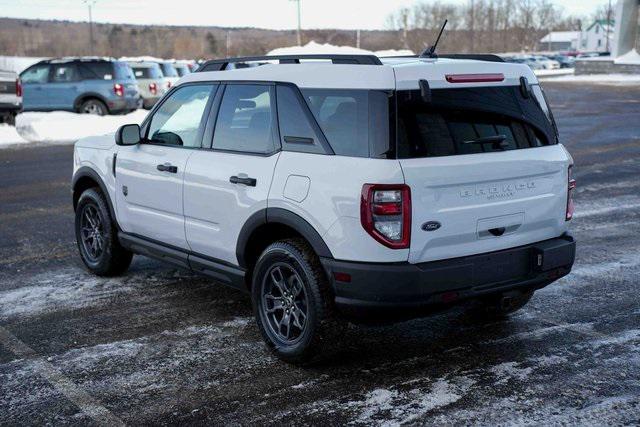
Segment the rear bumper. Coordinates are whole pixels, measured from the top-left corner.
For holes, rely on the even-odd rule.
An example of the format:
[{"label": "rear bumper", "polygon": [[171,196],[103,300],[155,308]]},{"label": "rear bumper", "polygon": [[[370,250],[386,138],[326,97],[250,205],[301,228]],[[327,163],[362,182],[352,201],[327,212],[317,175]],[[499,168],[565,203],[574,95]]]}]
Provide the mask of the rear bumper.
[{"label": "rear bumper", "polygon": [[[539,289],[568,274],[571,270],[575,257],[575,241],[570,235],[564,235],[557,238],[506,250],[420,264],[398,263],[389,264],[348,262],[324,258],[321,261],[334,289],[336,306],[344,312],[351,314],[360,314],[369,310],[418,308],[431,305],[446,304],[494,293],[517,289],[522,290]],[[335,279],[334,273],[347,273],[352,280],[347,283]]]},{"label": "rear bumper", "polygon": [[107,104],[110,112],[113,113],[117,113],[137,109],[142,107],[142,98],[138,97],[139,98],[127,98],[112,100],[107,100]]},{"label": "rear bumper", "polygon": [[22,110],[22,103],[10,103],[0,102],[0,115],[9,114],[15,114],[13,115],[20,113]]}]

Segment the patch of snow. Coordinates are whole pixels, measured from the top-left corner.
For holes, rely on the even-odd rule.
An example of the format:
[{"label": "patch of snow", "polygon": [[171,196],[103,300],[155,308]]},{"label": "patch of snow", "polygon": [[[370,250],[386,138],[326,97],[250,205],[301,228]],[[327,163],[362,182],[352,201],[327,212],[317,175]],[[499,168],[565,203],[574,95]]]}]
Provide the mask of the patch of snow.
[{"label": "patch of snow", "polygon": [[12,71],[18,73],[18,74],[30,66],[47,58],[41,57],[29,57],[7,56],[0,56],[0,70]]},{"label": "patch of snow", "polygon": [[627,346],[629,343],[637,341],[640,345],[640,330],[636,329],[625,331],[615,336],[603,338],[599,340],[593,341],[589,344],[590,347],[597,348],[604,346],[617,345],[623,345]]},{"label": "patch of snow", "polygon": [[522,381],[527,379],[530,375],[532,373],[533,369],[529,367],[525,368],[520,368],[519,363],[515,362],[506,362],[501,364],[494,366],[490,368],[490,372],[494,374],[497,378],[496,384],[503,384],[507,383],[511,379],[516,379]]},{"label": "patch of snow", "polygon": [[632,65],[636,65],[640,64],[640,55],[637,51],[636,49],[632,49],[632,50],[625,54],[615,59],[614,62],[615,64]]},{"label": "patch of snow", "polygon": [[0,124],[0,148],[5,148],[12,145],[22,144],[29,142],[23,138],[17,131],[15,127],[4,124]]},{"label": "patch of snow", "polygon": [[374,52],[349,46],[338,46],[327,43],[321,44],[311,40],[310,42],[302,46],[294,46],[277,48],[268,52],[266,56],[285,55],[319,54],[371,54]]},{"label": "patch of snow", "polygon": [[252,322],[252,318],[244,317],[237,317],[232,320],[224,322],[223,325],[225,327],[238,328],[242,328],[246,326]]},{"label": "patch of snow", "polygon": [[617,85],[636,85],[640,84],[640,74],[593,74],[589,75],[569,75],[554,77],[550,77],[546,78],[548,81],[557,82],[585,83]]},{"label": "patch of snow", "polygon": [[141,123],[148,114],[146,110],[138,110],[126,115],[117,115],[99,116],[59,111],[51,112],[27,112],[18,115],[16,119],[16,130],[20,137],[30,142],[72,142],[88,136],[99,135],[114,133],[120,125],[132,123]]},{"label": "patch of snow", "polygon": [[409,56],[414,55],[416,54],[412,51],[408,49],[403,49],[399,50],[393,49],[389,49],[385,50],[381,50],[373,52],[377,56],[381,58],[385,57],[400,56]]},{"label": "patch of snow", "polygon": [[556,76],[573,75],[575,71],[573,68],[562,68],[558,69],[554,69],[546,70],[548,69],[533,70],[534,74],[539,77],[549,77]]}]

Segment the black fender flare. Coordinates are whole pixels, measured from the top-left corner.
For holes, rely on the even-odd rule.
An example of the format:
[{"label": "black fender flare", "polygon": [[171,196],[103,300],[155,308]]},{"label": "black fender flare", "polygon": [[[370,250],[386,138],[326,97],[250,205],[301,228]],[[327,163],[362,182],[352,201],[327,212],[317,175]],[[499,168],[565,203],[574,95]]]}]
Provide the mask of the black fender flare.
[{"label": "black fender flare", "polygon": [[119,230],[120,228],[117,223],[117,219],[113,205],[107,188],[99,174],[93,169],[87,166],[84,166],[79,168],[73,176],[71,185],[71,189],[73,201],[73,208],[75,212],[77,204],[77,200],[75,196],[77,185],[82,178],[89,178],[97,183],[100,189],[104,195],[110,212],[111,217],[118,227]]},{"label": "black fender flare", "polygon": [[308,241],[317,255],[323,258],[334,258],[326,243],[312,225],[311,225],[302,217],[288,210],[280,208],[266,208],[258,211],[249,217],[243,226],[239,234],[236,247],[236,253],[239,264],[242,268],[246,268],[247,264],[244,255],[250,237],[255,230],[264,225],[270,223],[286,225],[297,232]]},{"label": "black fender flare", "polygon": [[104,96],[98,93],[94,92],[85,92],[81,94],[75,99],[73,104],[76,111],[80,108],[81,103],[85,100],[90,98],[94,98],[100,100],[106,107],[109,112],[109,108],[108,103]]}]

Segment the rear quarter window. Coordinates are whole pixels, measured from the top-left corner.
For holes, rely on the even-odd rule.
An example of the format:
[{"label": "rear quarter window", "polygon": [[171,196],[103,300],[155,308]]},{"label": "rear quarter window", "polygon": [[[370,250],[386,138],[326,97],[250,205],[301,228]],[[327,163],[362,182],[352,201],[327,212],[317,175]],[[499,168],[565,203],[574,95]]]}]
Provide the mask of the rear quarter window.
[{"label": "rear quarter window", "polygon": [[82,79],[87,80],[114,80],[116,77],[113,63],[109,62],[83,62],[78,64],[78,69]]},{"label": "rear quarter window", "polygon": [[303,89],[302,92],[317,122],[336,155],[359,157],[382,157],[389,149],[390,134],[389,129],[389,94],[383,91],[367,90],[327,89]]}]

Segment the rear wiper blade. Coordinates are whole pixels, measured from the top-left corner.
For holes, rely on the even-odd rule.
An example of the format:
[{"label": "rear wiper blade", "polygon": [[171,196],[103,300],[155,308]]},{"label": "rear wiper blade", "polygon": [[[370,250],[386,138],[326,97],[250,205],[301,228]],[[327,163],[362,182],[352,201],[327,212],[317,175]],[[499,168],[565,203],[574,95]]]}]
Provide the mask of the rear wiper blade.
[{"label": "rear wiper blade", "polygon": [[472,140],[464,141],[463,144],[484,144],[491,143],[495,146],[503,149],[507,148],[509,144],[506,140],[506,135],[494,135],[496,136],[491,136],[479,138]]}]

